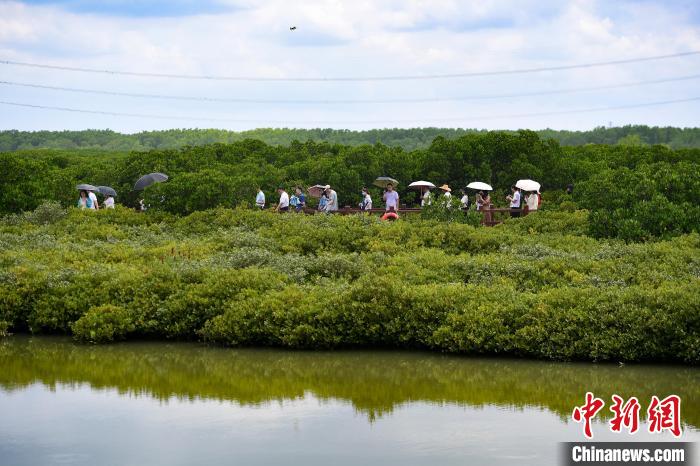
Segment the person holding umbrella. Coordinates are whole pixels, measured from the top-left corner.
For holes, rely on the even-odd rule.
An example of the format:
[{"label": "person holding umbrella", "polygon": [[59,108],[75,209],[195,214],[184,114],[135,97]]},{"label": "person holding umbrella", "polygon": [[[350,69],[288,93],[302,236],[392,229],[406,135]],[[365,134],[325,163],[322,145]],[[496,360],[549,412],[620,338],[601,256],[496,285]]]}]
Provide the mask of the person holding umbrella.
[{"label": "person holding umbrella", "polygon": [[394,189],[393,183],[386,183],[386,191],[384,192],[383,199],[384,199],[386,208],[384,209],[388,212],[397,212],[399,208],[399,195]]},{"label": "person holding umbrella", "polygon": [[110,209],[114,209],[115,200],[114,199],[117,195],[116,191],[112,188],[108,186],[97,186],[96,191],[106,197],[103,204],[104,208]]},{"label": "person holding umbrella", "polygon": [[81,209],[92,209],[94,208],[93,203],[86,190],[81,190],[80,192],[80,196],[77,203],[77,207]]},{"label": "person holding umbrella", "polygon": [[485,205],[484,196],[484,191],[479,191],[476,195],[475,200],[476,210],[479,211],[483,209],[481,208]]},{"label": "person holding umbrella", "polygon": [[431,196],[430,189],[436,188],[434,184],[427,181],[421,180],[410,183],[408,187],[414,189],[418,189],[420,194],[419,193],[420,204],[422,208],[426,205],[430,205],[430,198]]},{"label": "person holding umbrella", "polygon": [[481,208],[484,212],[484,222],[488,224],[488,223],[492,222],[492,216],[491,207],[492,201],[490,197],[490,191],[480,191],[482,204]]}]

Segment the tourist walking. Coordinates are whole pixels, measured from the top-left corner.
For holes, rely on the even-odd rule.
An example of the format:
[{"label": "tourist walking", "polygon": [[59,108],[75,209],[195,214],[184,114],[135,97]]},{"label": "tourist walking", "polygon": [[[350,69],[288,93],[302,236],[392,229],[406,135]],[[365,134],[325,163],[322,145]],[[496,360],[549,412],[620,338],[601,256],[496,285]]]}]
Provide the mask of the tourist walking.
[{"label": "tourist walking", "polygon": [[327,201],[325,211],[329,212],[333,212],[338,210],[338,199],[336,191],[331,188],[330,185],[326,185]]},{"label": "tourist walking", "polygon": [[321,212],[326,212],[328,201],[328,197],[325,191],[321,194],[320,200],[319,198],[318,211]]},{"label": "tourist walking", "polygon": [[484,191],[480,191],[476,194],[475,198],[475,202],[476,210],[478,211],[482,210],[482,208],[484,205]]},{"label": "tourist walking", "polygon": [[421,197],[421,207],[430,206],[432,202],[432,195],[430,189],[426,188]]},{"label": "tourist walking", "polygon": [[259,186],[258,191],[256,197],[256,207],[262,210],[265,206],[266,198],[265,200],[265,195],[261,188]]},{"label": "tourist walking", "polygon": [[451,200],[451,189],[448,184],[444,184],[438,188],[443,191],[443,195],[444,199],[449,200]]},{"label": "tourist walking", "polygon": [[114,209],[115,203],[114,197],[112,196],[107,196],[104,202],[104,207],[107,209]]},{"label": "tourist walking", "polygon": [[443,195],[439,202],[439,204],[447,208],[450,208],[451,206],[452,197],[451,193],[451,189],[447,184],[444,184],[438,188],[443,191]]},{"label": "tourist walking", "polygon": [[528,209],[529,213],[537,210],[538,209],[539,201],[539,193],[533,192],[527,196],[526,202]]},{"label": "tourist walking", "polygon": [[361,211],[370,211],[372,208],[372,200],[367,187],[363,187],[362,190],[362,201],[359,205]]},{"label": "tourist walking", "polygon": [[520,217],[521,198],[521,194],[519,189],[513,184],[511,188],[513,194],[506,196],[506,200],[510,202],[510,207],[511,211],[510,214],[512,218]]},{"label": "tourist walking", "polygon": [[469,208],[469,198],[467,194],[465,189],[461,189],[462,196],[460,200],[461,204],[461,208],[464,210],[468,210]]},{"label": "tourist walking", "polygon": [[98,203],[96,194],[92,191],[88,191],[88,197],[91,199],[92,203],[92,209],[99,210],[99,203]]},{"label": "tourist walking", "polygon": [[276,212],[287,212],[289,209],[289,203],[290,199],[288,194],[283,187],[279,187],[277,190],[280,196],[279,202],[276,208]]},{"label": "tourist walking", "polygon": [[480,191],[482,204],[480,209],[484,211],[484,222],[488,225],[492,222],[492,218],[491,205],[492,203],[489,192]]},{"label": "tourist walking", "polygon": [[80,196],[77,203],[77,207],[81,209],[93,209],[93,203],[89,196],[87,191],[83,190],[81,190],[79,196]]},{"label": "tourist walking", "polygon": [[391,211],[395,212],[399,210],[399,197],[398,193],[394,189],[393,183],[388,183],[386,186],[386,190],[384,193],[383,198],[385,202],[385,209],[387,212]]},{"label": "tourist walking", "polygon": [[295,209],[297,213],[302,212],[303,210],[306,206],[306,198],[300,186],[296,186],[295,191],[295,197],[297,198],[297,202],[295,206]]}]

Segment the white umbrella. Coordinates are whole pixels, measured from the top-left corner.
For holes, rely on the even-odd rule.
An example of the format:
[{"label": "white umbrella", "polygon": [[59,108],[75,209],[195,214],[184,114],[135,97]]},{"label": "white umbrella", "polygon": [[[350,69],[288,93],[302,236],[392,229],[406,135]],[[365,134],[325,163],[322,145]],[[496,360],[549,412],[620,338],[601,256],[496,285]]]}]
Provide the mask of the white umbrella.
[{"label": "white umbrella", "polygon": [[518,180],[515,186],[520,189],[524,191],[539,191],[541,187],[540,183],[537,182],[532,180],[526,179],[521,179],[523,180]]},{"label": "white umbrella", "polygon": [[421,190],[425,188],[430,189],[436,188],[434,187],[436,186],[432,183],[427,181],[416,181],[411,183],[407,186],[410,188],[419,189]]},{"label": "white umbrella", "polygon": [[489,184],[482,182],[477,181],[469,183],[466,187],[467,188],[477,190],[491,191],[494,189]]}]

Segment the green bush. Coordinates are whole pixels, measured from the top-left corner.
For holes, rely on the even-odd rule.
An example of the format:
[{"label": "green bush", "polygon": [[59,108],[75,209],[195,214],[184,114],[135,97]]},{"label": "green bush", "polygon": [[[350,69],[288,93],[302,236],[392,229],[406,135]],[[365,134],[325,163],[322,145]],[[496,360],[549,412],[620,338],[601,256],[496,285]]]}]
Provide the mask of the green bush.
[{"label": "green bush", "polygon": [[67,215],[67,211],[63,208],[59,202],[55,201],[45,201],[32,211],[24,214],[25,220],[31,223],[42,225],[54,223],[62,219]]},{"label": "green bush", "polygon": [[389,223],[367,216],[285,215],[241,209],[218,208],[181,217],[116,209],[112,212],[87,212],[70,209],[66,217],[47,224],[0,224],[0,317],[9,331],[74,333],[79,340],[97,342],[123,338],[158,338],[199,339],[229,345],[271,345],[299,348],[376,347],[423,348],[446,352],[513,355],[549,359],[699,362],[700,234],[692,233],[644,243],[617,239],[599,240],[586,235],[588,219],[597,211],[542,211],[493,228],[412,217]]},{"label": "green bush", "polygon": [[125,338],[127,334],[135,330],[131,317],[127,311],[121,307],[112,305],[104,305],[90,308],[87,312],[71,325],[74,337],[76,340],[87,343],[105,343]]}]

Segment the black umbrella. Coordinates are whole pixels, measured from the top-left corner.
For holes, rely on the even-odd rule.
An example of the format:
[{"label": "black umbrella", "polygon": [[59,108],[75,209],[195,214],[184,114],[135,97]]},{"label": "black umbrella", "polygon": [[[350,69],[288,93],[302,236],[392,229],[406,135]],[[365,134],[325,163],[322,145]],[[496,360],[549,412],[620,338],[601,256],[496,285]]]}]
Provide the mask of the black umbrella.
[{"label": "black umbrella", "polygon": [[80,184],[76,186],[76,189],[80,191],[84,190],[87,191],[97,191],[97,189],[95,186],[88,184]]},{"label": "black umbrella", "polygon": [[105,196],[109,196],[116,197],[117,195],[116,191],[112,188],[107,186],[98,186],[97,189],[98,192]]},{"label": "black umbrella", "polygon": [[155,183],[162,182],[168,180],[168,176],[166,174],[155,172],[157,173],[152,173],[143,176],[136,182],[134,186],[134,190],[142,190],[151,185]]}]

